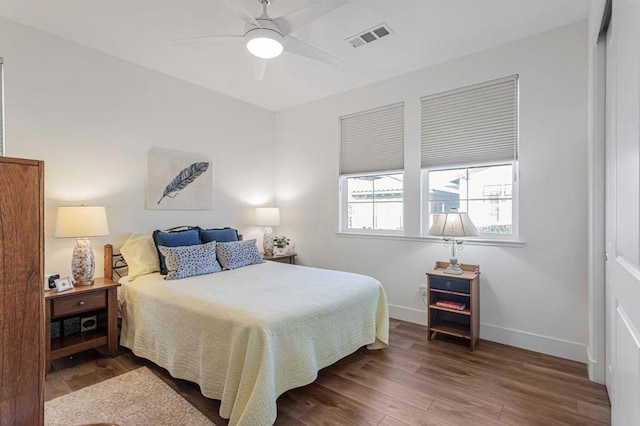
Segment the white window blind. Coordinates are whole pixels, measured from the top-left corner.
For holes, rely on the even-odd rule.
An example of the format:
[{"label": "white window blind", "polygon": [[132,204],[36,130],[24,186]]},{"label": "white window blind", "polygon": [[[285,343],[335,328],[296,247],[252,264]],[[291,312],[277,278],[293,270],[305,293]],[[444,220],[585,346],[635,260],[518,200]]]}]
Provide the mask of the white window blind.
[{"label": "white window blind", "polygon": [[461,165],[492,161],[513,160],[517,159],[518,139],[518,75],[508,77],[420,98],[422,105],[422,147],[421,164],[423,168],[450,165]]},{"label": "white window blind", "polygon": [[340,174],[364,173],[381,171],[402,170],[404,166],[404,102],[394,104],[349,115],[340,118],[341,131]]},{"label": "white window blind", "polygon": [[3,58],[0,57],[0,156],[5,156],[5,151],[4,122],[4,85],[3,62]]}]

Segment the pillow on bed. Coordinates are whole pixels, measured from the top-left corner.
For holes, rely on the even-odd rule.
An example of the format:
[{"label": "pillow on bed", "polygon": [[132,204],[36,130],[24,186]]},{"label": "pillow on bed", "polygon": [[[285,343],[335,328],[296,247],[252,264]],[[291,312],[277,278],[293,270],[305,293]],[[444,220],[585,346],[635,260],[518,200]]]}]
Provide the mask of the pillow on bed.
[{"label": "pillow on bed", "polygon": [[165,280],[175,280],[193,276],[214,273],[222,270],[220,265],[216,259],[216,242],[185,246],[170,247],[162,246],[157,247],[164,256],[168,273]]},{"label": "pillow on bed", "polygon": [[151,234],[132,234],[121,248],[120,251],[126,262],[128,267],[128,280],[133,281],[140,276],[160,271],[158,253]]},{"label": "pillow on bed", "polygon": [[168,272],[165,262],[165,256],[159,251],[159,246],[174,247],[196,245],[200,244],[199,228],[193,228],[189,229],[173,231],[172,230],[164,231],[157,230],[153,232],[153,239],[157,248],[158,248],[157,253],[159,260],[160,273],[165,276]]},{"label": "pillow on bed", "polygon": [[213,241],[220,243],[238,241],[238,233],[236,229],[226,227],[224,228],[204,229],[200,229],[200,239],[202,243],[207,243]]},{"label": "pillow on bed", "polygon": [[216,246],[216,253],[221,266],[225,270],[234,269],[254,264],[259,264],[264,262],[257,248],[255,239],[251,240],[223,243],[218,243]]}]

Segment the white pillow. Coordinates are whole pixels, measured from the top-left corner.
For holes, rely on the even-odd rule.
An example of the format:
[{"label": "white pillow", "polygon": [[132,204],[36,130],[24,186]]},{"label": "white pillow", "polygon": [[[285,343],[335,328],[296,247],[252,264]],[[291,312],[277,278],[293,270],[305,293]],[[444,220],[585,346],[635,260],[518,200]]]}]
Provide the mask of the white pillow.
[{"label": "white pillow", "polygon": [[159,261],[156,247],[151,234],[132,234],[121,248],[120,252],[124,258],[128,266],[128,280],[133,281],[140,276],[155,272],[160,272]]}]

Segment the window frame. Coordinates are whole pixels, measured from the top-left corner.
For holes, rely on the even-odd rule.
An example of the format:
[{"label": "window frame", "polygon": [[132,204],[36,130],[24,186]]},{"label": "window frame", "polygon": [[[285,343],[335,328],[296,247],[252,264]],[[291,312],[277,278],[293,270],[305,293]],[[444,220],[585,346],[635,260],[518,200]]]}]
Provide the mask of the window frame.
[{"label": "window frame", "polygon": [[[383,235],[405,235],[406,223],[405,194],[405,190],[404,179],[406,175],[405,170],[391,170],[387,171],[382,171],[362,173],[357,173],[343,174],[339,176],[339,223],[338,232],[348,234],[360,234]],[[348,228],[348,196],[347,179],[356,177],[373,176],[386,176],[395,174],[402,174],[403,178],[402,201],[402,206],[403,228],[399,230],[375,229]]]},{"label": "window frame", "polygon": [[509,241],[519,241],[519,164],[518,160],[506,161],[498,161],[482,162],[458,165],[450,165],[427,168],[421,168],[420,173],[420,178],[421,182],[420,187],[420,204],[421,208],[420,217],[420,228],[421,236],[428,237],[429,226],[428,217],[430,214],[429,205],[430,201],[429,196],[429,172],[459,169],[466,169],[482,167],[508,165],[512,165],[512,234],[504,234],[481,233],[476,237],[465,237],[465,239],[476,239],[494,241],[504,240]]}]

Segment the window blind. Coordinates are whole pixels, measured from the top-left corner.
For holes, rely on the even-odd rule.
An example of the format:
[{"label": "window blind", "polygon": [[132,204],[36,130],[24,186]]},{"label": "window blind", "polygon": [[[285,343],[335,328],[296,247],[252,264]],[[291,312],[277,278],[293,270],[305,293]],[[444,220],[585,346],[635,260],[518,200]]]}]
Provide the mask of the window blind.
[{"label": "window blind", "polygon": [[4,85],[3,62],[3,58],[0,57],[0,156],[5,156],[5,148],[4,133],[5,135],[4,126]]},{"label": "window blind", "polygon": [[357,113],[346,116],[340,117],[341,136],[340,159],[340,174],[364,173],[380,171],[400,170],[404,169],[404,102],[394,104]]},{"label": "window blind", "polygon": [[508,77],[428,96],[421,98],[422,108],[421,164],[423,168],[451,165],[461,165],[493,161],[507,160],[512,161],[518,157],[518,75]]}]

